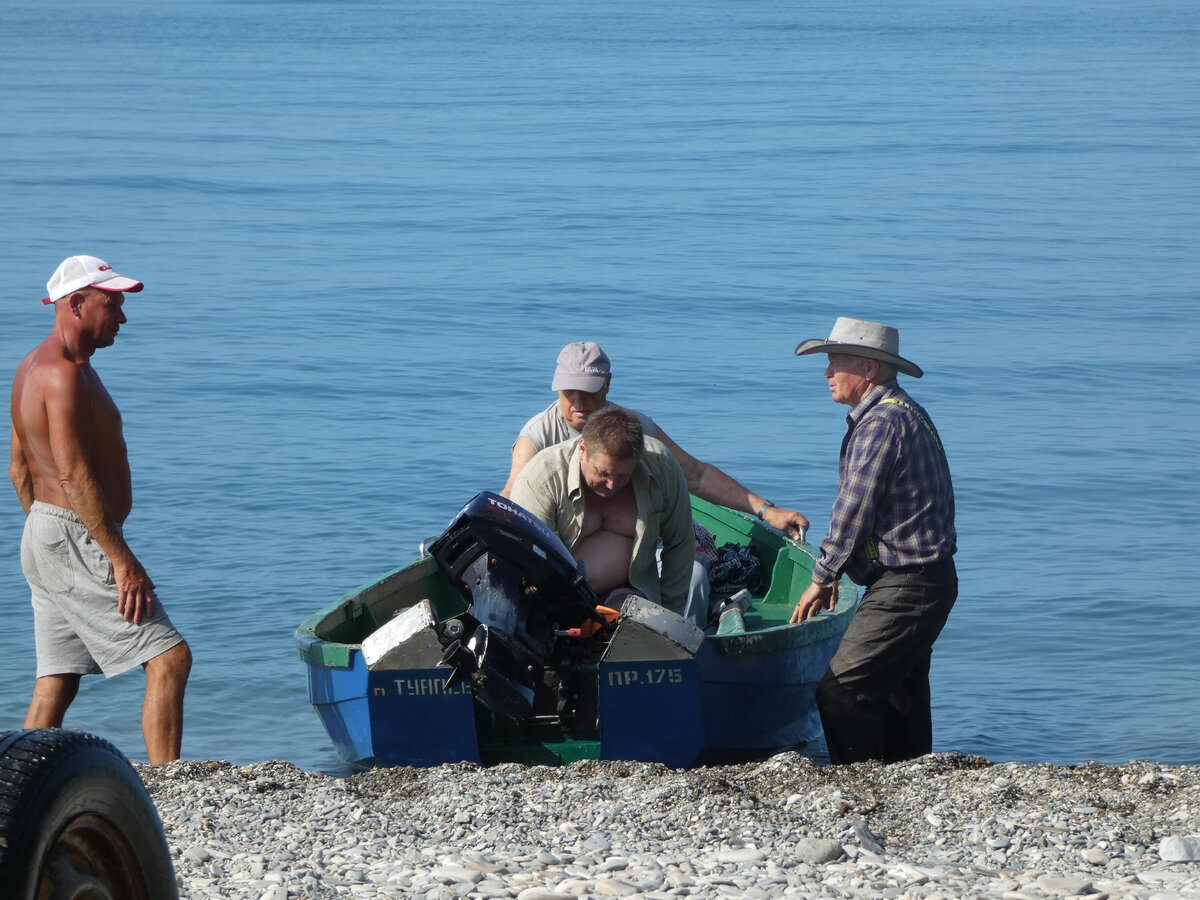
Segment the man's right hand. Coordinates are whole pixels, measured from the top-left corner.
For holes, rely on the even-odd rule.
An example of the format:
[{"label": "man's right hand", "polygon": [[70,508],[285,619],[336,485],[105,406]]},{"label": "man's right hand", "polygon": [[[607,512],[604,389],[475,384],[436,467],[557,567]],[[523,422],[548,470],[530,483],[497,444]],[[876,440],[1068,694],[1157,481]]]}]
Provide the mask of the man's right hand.
[{"label": "man's right hand", "polygon": [[764,520],[772,527],[787,534],[788,536],[798,540],[803,541],[810,526],[809,521],[797,511],[772,506],[764,512]]},{"label": "man's right hand", "polygon": [[143,617],[150,617],[153,613],[156,596],[154,592],[155,585],[142,565],[136,558],[130,555],[128,559],[121,562],[113,561],[114,574],[118,590],[118,612],[127,620],[139,625]]}]

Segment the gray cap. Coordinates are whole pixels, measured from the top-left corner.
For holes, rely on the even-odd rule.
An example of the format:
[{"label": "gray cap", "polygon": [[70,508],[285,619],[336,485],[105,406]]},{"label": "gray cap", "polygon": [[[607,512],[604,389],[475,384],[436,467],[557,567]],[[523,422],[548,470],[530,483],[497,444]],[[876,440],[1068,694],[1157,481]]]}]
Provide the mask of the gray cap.
[{"label": "gray cap", "polygon": [[897,329],[891,326],[844,317],[838,317],[828,339],[810,339],[804,341],[795,348],[795,356],[817,353],[836,353],[879,360],[894,365],[899,371],[914,377],[922,377],[923,373],[920,367],[899,355],[899,337]]},{"label": "gray cap", "polygon": [[592,393],[598,392],[604,388],[611,373],[610,360],[599,345],[593,342],[577,342],[566,345],[559,354],[552,386],[554,391],[576,390]]}]

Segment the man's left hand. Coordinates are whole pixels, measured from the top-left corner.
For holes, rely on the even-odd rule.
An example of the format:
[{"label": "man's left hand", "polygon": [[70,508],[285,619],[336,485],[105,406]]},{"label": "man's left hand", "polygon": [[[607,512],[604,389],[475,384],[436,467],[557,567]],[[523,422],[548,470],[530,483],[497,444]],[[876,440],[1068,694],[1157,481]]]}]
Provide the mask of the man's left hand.
[{"label": "man's left hand", "polygon": [[790,623],[802,622],[824,610],[833,608],[836,601],[836,585],[825,587],[812,583],[801,596],[790,618]]}]

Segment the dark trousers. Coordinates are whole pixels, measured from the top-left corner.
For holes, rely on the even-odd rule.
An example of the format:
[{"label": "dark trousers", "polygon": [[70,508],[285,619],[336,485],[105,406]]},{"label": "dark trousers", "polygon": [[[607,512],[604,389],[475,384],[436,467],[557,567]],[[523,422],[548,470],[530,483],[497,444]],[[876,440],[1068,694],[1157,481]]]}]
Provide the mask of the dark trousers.
[{"label": "dark trousers", "polygon": [[871,760],[897,762],[932,752],[929,673],[932,648],[958,595],[958,580],[952,557],[926,566],[884,571],[870,583],[817,691],[817,701],[831,762],[837,764]]}]

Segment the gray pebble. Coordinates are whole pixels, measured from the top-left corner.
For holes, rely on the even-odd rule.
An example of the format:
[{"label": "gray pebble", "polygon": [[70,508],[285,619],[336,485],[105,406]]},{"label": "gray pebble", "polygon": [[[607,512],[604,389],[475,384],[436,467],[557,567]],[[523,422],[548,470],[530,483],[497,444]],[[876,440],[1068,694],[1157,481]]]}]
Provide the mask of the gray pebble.
[{"label": "gray pebble", "polygon": [[1043,875],[1037,879],[1036,886],[1044,892],[1059,895],[1080,895],[1092,893],[1093,882],[1085,878],[1065,876]]},{"label": "gray pebble", "polygon": [[444,884],[451,884],[465,882],[473,884],[483,880],[484,872],[455,866],[440,866],[432,869],[429,873],[430,877]]},{"label": "gray pebble", "polygon": [[838,841],[827,839],[806,837],[800,839],[796,845],[795,854],[797,858],[806,863],[813,865],[821,865],[838,859],[843,856],[842,846]]},{"label": "gray pebble", "polygon": [[718,861],[727,864],[734,863],[755,862],[764,860],[768,857],[764,851],[753,848],[745,848],[734,850],[724,851],[718,854]]},{"label": "gray pebble", "polygon": [[599,879],[592,886],[592,891],[596,894],[602,896],[622,897],[629,896],[639,893],[638,888],[628,883],[618,879]]},{"label": "gray pebble", "polygon": [[1098,847],[1093,847],[1082,851],[1081,856],[1085,862],[1095,866],[1105,866],[1109,861],[1109,856],[1104,850]]},{"label": "gray pebble", "polygon": [[1160,858],[1166,861],[1179,862],[1200,860],[1200,836],[1193,835],[1191,836],[1170,836],[1161,841],[1159,849]]},{"label": "gray pebble", "polygon": [[176,868],[181,900],[283,900],[336,895],[358,900],[489,898],[496,900],[573,900],[582,896],[647,898],[852,900],[978,897],[989,900],[1109,895],[1130,900],[1200,896],[1200,835],[1161,836],[1200,823],[1200,769],[1139,762],[1114,767],[999,764],[957,754],[937,754],[901,764],[821,767],[790,752],[761,763],[680,771],[640,763],[584,762],[558,768],[460,765],[370,771],[342,779],[271,762],[242,767],[185,761],[155,767],[136,766],[159,810]]}]

